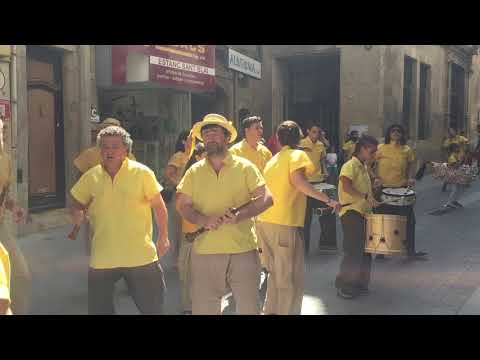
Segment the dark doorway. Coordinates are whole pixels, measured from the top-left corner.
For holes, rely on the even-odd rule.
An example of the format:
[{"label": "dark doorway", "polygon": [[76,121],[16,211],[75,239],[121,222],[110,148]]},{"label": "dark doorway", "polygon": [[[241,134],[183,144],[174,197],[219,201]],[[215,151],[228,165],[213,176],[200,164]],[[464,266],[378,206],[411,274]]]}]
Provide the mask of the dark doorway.
[{"label": "dark doorway", "polygon": [[213,112],[214,107],[215,99],[213,95],[205,94],[191,94],[191,107],[192,121],[192,125],[199,121],[201,121],[205,115]]},{"label": "dark doorway", "polygon": [[310,122],[317,122],[327,132],[327,136],[330,141],[332,146],[331,151],[339,152],[339,121],[340,89],[339,85],[340,81],[340,54],[336,52],[324,55],[295,57],[288,60],[288,76],[289,80],[288,99],[288,119],[295,121],[299,124],[306,134],[306,128]]},{"label": "dark doorway", "polygon": [[55,208],[63,208],[65,204],[65,175],[64,152],[64,127],[62,111],[62,80],[61,76],[62,62],[62,54],[40,46],[27,46],[27,83],[28,105],[29,141],[29,208],[32,212]]},{"label": "dark doorway", "polygon": [[459,131],[465,130],[465,71],[462,67],[458,65],[453,63],[451,66],[451,77],[450,100],[450,123],[455,125]]}]

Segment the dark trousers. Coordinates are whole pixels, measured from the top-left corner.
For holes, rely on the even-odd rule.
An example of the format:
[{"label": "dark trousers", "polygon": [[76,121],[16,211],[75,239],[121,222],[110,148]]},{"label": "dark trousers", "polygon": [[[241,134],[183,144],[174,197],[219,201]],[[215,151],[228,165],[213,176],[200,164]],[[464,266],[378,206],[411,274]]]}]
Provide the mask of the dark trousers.
[{"label": "dark trousers", "polygon": [[340,289],[345,289],[353,292],[359,288],[368,288],[370,280],[371,268],[371,255],[365,252],[366,224],[365,218],[358,212],[350,210],[341,217],[343,233],[343,245],[344,255],[340,266],[340,270],[335,282],[335,286]]},{"label": "dark trousers", "polygon": [[[336,215],[328,212],[324,215],[319,217],[319,220],[321,228],[321,233],[319,241],[319,247],[323,246],[337,248],[336,233]],[[328,208],[327,204],[311,197],[307,197],[307,201],[305,217],[304,228],[304,235],[305,253],[308,254],[310,246],[310,229],[312,221],[313,210],[316,208]]]},{"label": "dark trousers", "polygon": [[98,269],[89,268],[88,277],[88,312],[92,315],[111,315],[115,314],[114,303],[114,295],[115,283],[123,277],[126,281],[129,291],[135,303],[141,314],[148,315],[158,315],[162,314],[164,301],[165,285],[164,274],[159,262],[154,262],[143,266],[126,268]]},{"label": "dark trousers", "polygon": [[373,210],[377,214],[381,214],[394,215],[405,216],[407,219],[407,255],[410,256],[415,253],[415,225],[416,223],[414,210],[413,206],[400,206],[388,205],[384,204]]}]

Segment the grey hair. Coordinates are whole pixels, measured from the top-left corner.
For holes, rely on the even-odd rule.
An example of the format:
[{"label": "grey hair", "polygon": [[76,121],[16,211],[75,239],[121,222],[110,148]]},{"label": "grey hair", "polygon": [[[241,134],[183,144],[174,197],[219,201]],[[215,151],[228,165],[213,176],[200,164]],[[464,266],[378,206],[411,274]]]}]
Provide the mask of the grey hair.
[{"label": "grey hair", "polygon": [[132,152],[132,148],[133,142],[131,138],[131,135],[124,129],[120,127],[116,126],[108,126],[100,131],[97,136],[96,143],[97,147],[101,147],[101,139],[106,136],[120,136],[122,139],[123,144],[128,148],[128,152],[130,153]]}]

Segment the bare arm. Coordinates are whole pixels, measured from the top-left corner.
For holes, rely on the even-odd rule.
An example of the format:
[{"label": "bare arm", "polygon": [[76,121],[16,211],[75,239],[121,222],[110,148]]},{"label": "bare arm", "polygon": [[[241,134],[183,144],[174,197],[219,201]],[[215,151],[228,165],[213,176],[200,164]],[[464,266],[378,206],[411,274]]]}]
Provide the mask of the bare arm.
[{"label": "bare arm", "polygon": [[255,198],[259,197],[259,198],[241,210],[236,216],[229,211],[224,215],[228,218],[223,222],[228,223],[237,223],[242,221],[256,216],[260,214],[273,205],[273,199],[271,194],[267,187],[264,185],[259,187],[252,193],[252,197]]},{"label": "bare arm", "polygon": [[219,214],[210,216],[207,216],[194,209],[192,199],[188,195],[181,193],[177,193],[176,204],[176,208],[184,219],[193,224],[196,224],[201,227],[204,227],[210,230],[218,228],[223,222],[223,214]]},{"label": "bare arm", "polygon": [[70,212],[72,220],[72,222],[76,225],[80,226],[85,220],[85,213],[87,209],[88,206],[82,204],[75,199],[75,198],[71,197],[72,201],[70,208]]},{"label": "bare arm", "polygon": [[159,193],[149,202],[154,212],[158,230],[157,246],[157,250],[159,257],[162,257],[168,250],[170,246],[168,235],[168,214],[166,206],[160,193]]},{"label": "bare arm", "polygon": [[300,191],[307,196],[311,197],[326,203],[335,205],[336,202],[330,199],[325,193],[315,190],[312,185],[307,181],[304,170],[303,168],[295,171],[290,175],[290,180],[293,185]]},{"label": "bare arm", "polygon": [[9,315],[11,314],[10,309],[10,302],[6,299],[0,299],[0,315]]}]

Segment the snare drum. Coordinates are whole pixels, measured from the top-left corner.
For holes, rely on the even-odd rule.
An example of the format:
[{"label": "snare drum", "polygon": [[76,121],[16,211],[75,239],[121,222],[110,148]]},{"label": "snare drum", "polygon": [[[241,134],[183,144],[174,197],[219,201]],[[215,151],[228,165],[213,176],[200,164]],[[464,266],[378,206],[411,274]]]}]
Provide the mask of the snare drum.
[{"label": "snare drum", "polygon": [[385,204],[395,206],[410,206],[415,204],[416,198],[416,193],[412,189],[404,187],[397,188],[386,188],[382,189],[381,199]]},{"label": "snare drum", "polygon": [[407,242],[406,238],[407,228],[407,218],[404,216],[377,214],[371,214],[366,216],[366,233],[365,252],[374,254],[395,255],[407,255],[407,250],[406,246]]},{"label": "snare drum", "polygon": [[329,197],[334,198],[336,198],[336,187],[333,185],[326,183],[313,183],[312,185],[315,190],[320,191],[326,193]]}]

